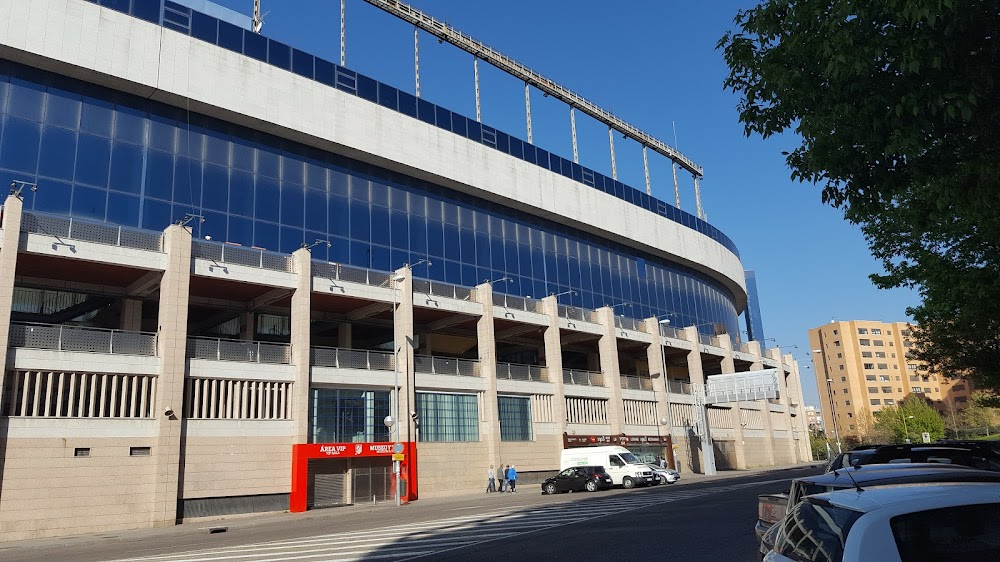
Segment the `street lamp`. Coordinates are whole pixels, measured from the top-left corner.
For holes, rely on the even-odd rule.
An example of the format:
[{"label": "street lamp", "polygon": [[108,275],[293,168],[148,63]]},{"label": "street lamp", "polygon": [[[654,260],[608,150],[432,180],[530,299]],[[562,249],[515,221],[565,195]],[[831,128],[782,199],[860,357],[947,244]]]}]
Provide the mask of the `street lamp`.
[{"label": "street lamp", "polygon": [[[833,399],[833,395],[831,387],[832,379],[828,377],[826,380],[831,411],[831,419],[834,428],[837,444],[838,454],[842,453],[841,441],[839,431],[839,425],[836,417],[835,404]],[[822,350],[811,350],[812,353],[820,353],[822,358]],[[825,364],[825,356],[824,358],[824,375],[827,371]]]},{"label": "street lamp", "polygon": [[[395,504],[397,507],[401,505],[401,500],[399,484],[399,465],[398,461],[394,461],[394,471],[396,475],[396,483],[394,496],[395,500]],[[387,415],[383,421],[391,435],[393,426],[396,424],[396,420],[391,415]],[[397,427],[397,443],[398,441],[398,425]]]},{"label": "street lamp", "polygon": [[904,440],[906,444],[912,443],[908,435],[908,429],[906,420],[915,418],[913,415],[906,416],[902,414],[902,409],[900,409],[901,416],[903,421],[904,429]]},{"label": "street lamp", "polygon": [[[384,420],[385,425],[391,430],[392,426],[396,426],[395,444],[400,444],[400,435],[399,426],[396,422],[400,419],[400,390],[398,378],[399,352],[398,339],[397,334],[398,330],[397,321],[397,295],[399,290],[397,284],[406,280],[406,276],[398,274],[390,278],[393,283],[392,291],[393,295],[393,357],[396,416],[394,421],[393,416],[387,416]],[[400,466],[400,461],[393,461],[396,484],[395,487],[395,503],[397,507],[401,505],[400,488],[401,481]]]},{"label": "street lamp", "polygon": [[[661,352],[662,370],[662,374],[665,390],[666,412],[666,417],[660,419],[660,425],[666,425],[668,436],[672,436],[672,430],[670,416],[671,405],[670,394],[669,381],[667,377],[667,364],[665,356],[665,348],[659,334],[657,334],[656,340]],[[673,455],[672,444],[672,437],[671,439],[671,448],[668,453],[671,460],[672,468],[676,469],[676,460]],[[671,323],[669,317],[658,321],[659,325],[667,326]]]}]

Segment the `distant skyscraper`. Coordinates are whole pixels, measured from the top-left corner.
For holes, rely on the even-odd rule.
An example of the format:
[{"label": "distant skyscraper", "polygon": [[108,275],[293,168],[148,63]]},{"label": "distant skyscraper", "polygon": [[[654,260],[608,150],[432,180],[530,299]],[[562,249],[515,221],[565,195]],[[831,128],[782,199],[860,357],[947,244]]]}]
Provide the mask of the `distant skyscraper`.
[{"label": "distant skyscraper", "polygon": [[765,338],[760,309],[756,280],[755,271],[751,270],[745,270],[745,276],[748,299],[748,304],[745,313],[746,324],[748,339],[763,342]]}]

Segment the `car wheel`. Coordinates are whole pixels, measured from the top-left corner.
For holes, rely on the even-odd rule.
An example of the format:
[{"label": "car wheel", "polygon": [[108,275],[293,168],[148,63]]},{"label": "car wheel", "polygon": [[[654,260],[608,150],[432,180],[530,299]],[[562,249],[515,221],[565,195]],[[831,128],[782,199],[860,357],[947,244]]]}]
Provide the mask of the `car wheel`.
[{"label": "car wheel", "polygon": [[546,494],[552,495],[556,493],[556,488],[554,484],[553,483],[549,483],[544,485],[544,490]]},{"label": "car wheel", "polygon": [[592,480],[588,480],[585,486],[586,490],[589,492],[595,492],[598,490],[598,486],[596,482]]},{"label": "car wheel", "polygon": [[635,484],[634,480],[630,477],[624,477],[622,481],[622,486],[627,489],[635,488]]}]

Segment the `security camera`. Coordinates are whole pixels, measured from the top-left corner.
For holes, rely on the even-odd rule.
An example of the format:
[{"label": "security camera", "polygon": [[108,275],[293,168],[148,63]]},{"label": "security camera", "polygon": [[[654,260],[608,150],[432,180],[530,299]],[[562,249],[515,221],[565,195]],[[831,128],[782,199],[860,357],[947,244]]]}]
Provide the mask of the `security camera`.
[{"label": "security camera", "polygon": [[174,415],[174,411],[169,407],[168,407],[164,409],[164,416],[169,418],[173,416]]}]

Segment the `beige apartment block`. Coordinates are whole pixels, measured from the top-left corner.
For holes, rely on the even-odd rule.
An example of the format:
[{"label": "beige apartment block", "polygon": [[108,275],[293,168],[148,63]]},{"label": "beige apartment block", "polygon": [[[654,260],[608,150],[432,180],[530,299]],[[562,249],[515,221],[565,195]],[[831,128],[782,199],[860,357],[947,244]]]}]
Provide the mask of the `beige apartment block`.
[{"label": "beige apartment block", "polygon": [[950,379],[938,373],[928,372],[922,363],[907,355],[912,346],[911,333],[914,326],[905,322],[888,323],[875,321],[854,320],[833,322],[811,329],[808,333],[822,416],[819,426],[828,428],[831,436],[838,430],[842,438],[862,438],[873,420],[873,414],[883,408],[896,406],[905,399],[922,398],[942,414],[967,407],[971,394],[970,383],[962,379]]}]

